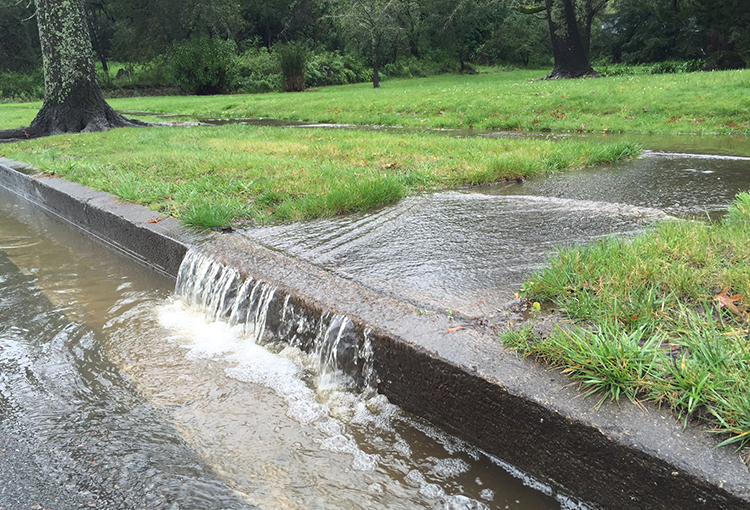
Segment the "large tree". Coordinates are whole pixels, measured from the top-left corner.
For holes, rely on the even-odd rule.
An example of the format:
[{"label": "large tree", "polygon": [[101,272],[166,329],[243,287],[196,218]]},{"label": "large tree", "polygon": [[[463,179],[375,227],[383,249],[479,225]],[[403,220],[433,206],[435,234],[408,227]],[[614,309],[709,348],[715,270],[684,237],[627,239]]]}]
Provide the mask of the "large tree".
[{"label": "large tree", "polygon": [[30,126],[11,130],[0,131],[0,139],[25,139],[64,133],[102,131],[115,127],[143,125],[140,121],[127,119],[116,112],[105,102],[97,76],[88,24],[85,15],[83,0],[36,0],[36,14],[42,53],[45,88],[44,104]]},{"label": "large tree", "polygon": [[590,66],[590,51],[591,29],[594,16],[606,5],[609,0],[521,0],[518,9],[527,14],[542,13],[546,15],[551,38],[554,60],[554,69],[547,79],[566,78],[574,78],[586,76],[599,76]]}]

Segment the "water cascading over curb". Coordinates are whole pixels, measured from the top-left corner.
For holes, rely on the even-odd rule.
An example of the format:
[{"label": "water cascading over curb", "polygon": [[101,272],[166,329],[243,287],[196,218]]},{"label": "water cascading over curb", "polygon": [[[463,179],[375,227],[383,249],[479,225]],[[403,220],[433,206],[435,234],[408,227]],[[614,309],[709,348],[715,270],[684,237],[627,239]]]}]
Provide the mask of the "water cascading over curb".
[{"label": "water cascading over curb", "polygon": [[339,370],[351,377],[355,386],[359,388],[374,387],[376,383],[372,358],[371,331],[367,328],[358,328],[350,318],[327,311],[317,311],[300,305],[293,296],[263,281],[247,276],[201,252],[199,248],[193,248],[186,255],[180,267],[176,285],[176,295],[190,305],[201,308],[210,320],[228,322],[231,326],[242,325],[246,339],[260,345],[279,341],[312,354],[317,363],[317,372],[324,373]]}]

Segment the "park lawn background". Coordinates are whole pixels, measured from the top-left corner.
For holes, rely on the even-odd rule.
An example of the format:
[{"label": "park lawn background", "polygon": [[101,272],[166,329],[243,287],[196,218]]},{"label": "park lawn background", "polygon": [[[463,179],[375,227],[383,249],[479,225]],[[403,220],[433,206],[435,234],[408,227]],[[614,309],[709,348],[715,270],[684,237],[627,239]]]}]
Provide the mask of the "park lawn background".
[{"label": "park lawn background", "polygon": [[[119,111],[175,115],[190,119],[263,117],[333,123],[442,128],[469,128],[492,130],[551,131],[584,131],[636,133],[683,133],[714,134],[747,133],[750,129],[750,70],[651,75],[644,74],[575,80],[534,80],[545,73],[541,70],[487,72],[476,75],[442,75],[424,78],[386,80],[378,90],[366,83],[314,89],[299,93],[244,94],[212,96],[167,96],[111,99],[110,104]],[[41,103],[0,104],[0,129],[28,125]]]}]

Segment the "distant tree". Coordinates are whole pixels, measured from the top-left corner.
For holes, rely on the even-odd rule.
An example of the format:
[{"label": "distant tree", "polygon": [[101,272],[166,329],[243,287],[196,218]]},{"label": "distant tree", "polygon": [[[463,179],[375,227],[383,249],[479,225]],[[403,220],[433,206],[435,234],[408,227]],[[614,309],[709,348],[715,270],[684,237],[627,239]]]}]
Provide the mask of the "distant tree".
[{"label": "distant tree", "polygon": [[601,21],[593,32],[592,37],[596,46],[591,52],[598,58],[614,62],[637,63],[670,60],[687,60],[705,57],[707,41],[706,30],[697,25],[695,16],[685,8],[684,1],[676,0],[611,0],[599,18]]},{"label": "distant tree", "polygon": [[395,38],[402,28],[395,22],[396,8],[396,0],[338,0],[336,4],[339,19],[351,38],[358,42],[360,46],[368,48],[372,69],[372,82],[374,88],[380,88],[379,63],[379,54],[381,47],[387,38]]},{"label": "distant tree", "polygon": [[20,2],[16,0],[0,0],[0,72],[9,71],[26,71],[40,66],[41,58],[38,37],[38,31],[33,7],[25,2]]},{"label": "distant tree", "polygon": [[89,21],[89,25],[93,49],[100,61],[104,72],[108,74],[108,62],[111,43],[114,31],[114,19],[110,12],[109,0],[85,0],[86,13]]},{"label": "distant tree", "polygon": [[545,14],[548,23],[554,58],[554,69],[547,77],[548,79],[567,78],[574,78],[586,76],[599,76],[591,67],[590,56],[591,30],[594,17],[603,9],[609,0],[516,0],[518,9],[522,12],[528,14]]},{"label": "distant tree", "polygon": [[482,44],[491,38],[494,31],[502,21],[505,16],[505,9],[501,8],[496,0],[461,0],[457,2],[453,1],[443,2],[439,9],[442,20],[438,33],[443,42],[442,46],[449,45],[458,57],[461,74],[472,69],[468,64]]},{"label": "distant tree", "polygon": [[533,16],[525,15],[517,11],[510,11],[492,33],[492,37],[484,43],[477,53],[478,62],[493,65],[503,62],[507,63],[520,64],[527,66],[531,63],[548,65],[552,55],[550,40],[546,20],[541,20]]},{"label": "distant tree", "polygon": [[45,88],[44,104],[29,127],[0,131],[0,139],[23,139],[64,133],[102,131],[115,127],[144,125],[140,122],[124,118],[113,110],[104,99],[97,76],[88,25],[85,14],[83,0],[36,0],[36,14],[42,53]]},{"label": "distant tree", "polygon": [[704,0],[672,0],[681,5],[686,12],[695,17],[696,21],[705,31],[709,40],[708,52],[723,50],[738,51],[746,53],[750,52],[750,3],[746,0],[714,0],[709,2]]},{"label": "distant tree", "polygon": [[408,51],[411,56],[418,58],[422,57],[422,49],[421,44],[425,27],[425,22],[428,18],[427,5],[429,0],[397,0],[395,8],[395,18],[402,30],[407,42]]}]

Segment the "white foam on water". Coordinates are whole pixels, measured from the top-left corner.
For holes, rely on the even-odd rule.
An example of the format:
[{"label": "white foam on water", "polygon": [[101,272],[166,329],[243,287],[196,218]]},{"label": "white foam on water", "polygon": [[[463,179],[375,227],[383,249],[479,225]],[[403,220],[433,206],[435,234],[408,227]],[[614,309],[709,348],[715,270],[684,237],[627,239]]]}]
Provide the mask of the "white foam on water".
[{"label": "white foam on water", "polygon": [[470,470],[470,465],[461,459],[453,458],[442,459],[430,458],[428,460],[435,462],[431,470],[431,471],[437,475],[446,478],[450,478],[458,476]]},{"label": "white foam on water", "polygon": [[[370,390],[358,394],[351,391],[351,378],[340,372],[311,373],[319,364],[318,360],[295,347],[274,345],[276,353],[250,340],[242,324],[231,326],[224,322],[208,320],[202,311],[176,299],[158,310],[159,321],[171,334],[169,339],[187,350],[186,356],[226,361],[225,375],[233,379],[266,387],[282,398],[287,406],[287,415],[300,424],[314,428],[321,437],[316,440],[321,451],[347,454],[351,456],[350,468],[355,471],[374,472],[385,462],[381,454],[365,452],[351,433],[349,424],[368,430],[369,440],[383,452],[392,452],[409,462],[412,456],[411,446],[396,430],[395,423],[401,419],[399,408],[389,402],[387,398]],[[413,469],[403,480],[425,498],[439,500],[446,509],[465,510],[483,510],[488,507],[479,501],[460,494],[449,494],[437,481],[458,476],[472,468],[462,459],[429,457],[429,481],[419,470]],[[367,487],[368,492],[381,493],[385,490],[381,484],[373,483]],[[451,440],[446,435],[442,443],[449,453]],[[465,451],[460,447],[453,451]]]},{"label": "white foam on water", "polygon": [[349,391],[350,378],[343,373],[335,372],[316,378],[324,387],[317,392],[308,386],[304,379],[305,370],[316,363],[311,357],[298,349],[287,346],[275,353],[247,339],[242,325],[231,326],[226,323],[207,321],[203,313],[186,305],[181,300],[176,300],[159,310],[159,320],[164,327],[173,332],[171,339],[187,350],[187,357],[221,359],[232,365],[225,369],[226,376],[245,382],[261,385],[272,390],[286,402],[288,416],[302,425],[314,427],[324,437],[320,442],[321,450],[350,454],[353,459],[350,468],[361,471],[373,471],[379,466],[380,455],[364,453],[357,443],[346,431],[345,423],[352,420],[358,423],[374,424],[384,430],[392,430],[391,419],[396,415],[398,408],[379,395],[367,400]]},{"label": "white foam on water", "polygon": [[643,156],[646,157],[661,157],[673,159],[693,159],[716,160],[741,161],[750,161],[750,157],[721,155],[705,154],[677,153],[657,151],[644,151]]}]

